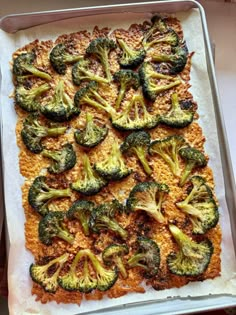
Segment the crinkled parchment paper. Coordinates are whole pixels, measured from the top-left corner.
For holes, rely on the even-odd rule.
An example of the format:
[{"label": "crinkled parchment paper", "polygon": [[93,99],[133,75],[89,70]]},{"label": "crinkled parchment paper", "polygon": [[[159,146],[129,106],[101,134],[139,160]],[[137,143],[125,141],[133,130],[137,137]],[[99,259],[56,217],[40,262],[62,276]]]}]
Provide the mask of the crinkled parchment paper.
[{"label": "crinkled parchment paper", "polygon": [[8,97],[13,90],[12,79],[9,64],[12,54],[15,50],[37,38],[40,40],[55,39],[58,35],[86,29],[91,30],[96,24],[100,27],[107,26],[112,28],[121,27],[126,28],[133,23],[140,23],[149,18],[150,14],[134,13],[104,15],[66,20],[36,27],[25,30],[12,35],[0,31],[2,84],[1,89],[2,133],[5,196],[7,223],[10,240],[9,275],[9,306],[11,315],[31,314],[50,315],[55,314],[59,315],[76,314],[129,303],[156,300],[162,300],[168,297],[187,297],[206,296],[210,294],[236,294],[236,281],[235,277],[236,265],[227,207],[224,195],[224,186],[222,169],[220,165],[220,159],[219,146],[217,138],[217,127],[214,118],[214,109],[204,50],[204,43],[200,15],[197,9],[193,9],[187,12],[179,12],[176,16],[180,19],[189,51],[195,51],[192,61],[191,82],[191,91],[198,104],[198,111],[200,115],[199,122],[207,139],[205,149],[210,158],[209,164],[213,169],[216,186],[216,193],[220,203],[220,221],[223,233],[222,250],[222,271],[221,276],[213,280],[206,280],[202,282],[193,282],[181,288],[158,291],[148,288],[145,294],[132,293],[116,299],[109,299],[105,297],[102,301],[83,301],[80,307],[73,304],[57,304],[53,302],[43,304],[35,301],[35,296],[31,296],[31,281],[28,271],[29,265],[34,261],[32,256],[24,247],[24,215],[21,198],[21,186],[24,180],[20,175],[18,164],[18,149],[16,144],[15,127],[17,118],[14,109],[13,100]]}]

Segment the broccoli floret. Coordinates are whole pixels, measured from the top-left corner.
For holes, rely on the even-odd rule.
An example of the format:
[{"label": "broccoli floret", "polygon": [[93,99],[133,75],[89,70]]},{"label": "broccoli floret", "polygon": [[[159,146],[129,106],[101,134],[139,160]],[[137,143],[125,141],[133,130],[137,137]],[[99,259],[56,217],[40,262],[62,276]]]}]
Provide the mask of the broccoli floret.
[{"label": "broccoli floret", "polygon": [[146,237],[141,236],[137,238],[138,251],[134,254],[132,255],[128,261],[128,266],[131,268],[136,267],[140,267],[145,270],[144,276],[147,278],[150,278],[156,275],[158,272],[160,264],[160,251],[159,247],[156,242],[151,239]]},{"label": "broccoli floret", "polygon": [[205,156],[202,152],[195,148],[189,147],[184,147],[186,148],[182,148],[179,150],[179,154],[185,162],[185,167],[181,175],[180,182],[180,186],[183,186],[187,181],[192,171],[195,167],[205,167],[207,164],[207,160]]},{"label": "broccoli floret", "polygon": [[142,182],[135,185],[131,191],[127,200],[127,209],[133,211],[144,211],[150,216],[160,223],[164,224],[166,223],[166,219],[162,212],[162,205],[164,200],[166,196],[169,192],[169,188],[166,184],[154,182]]},{"label": "broccoli floret", "polygon": [[39,223],[38,230],[39,239],[43,244],[48,245],[52,245],[53,241],[55,237],[59,238],[69,243],[69,244],[73,244],[74,240],[74,236],[68,232],[68,231],[65,226],[64,221],[66,217],[66,213],[62,211],[53,211],[49,212],[41,219]]},{"label": "broccoli floret", "polygon": [[92,40],[86,50],[86,53],[97,57],[101,63],[103,67],[103,69],[106,75],[106,77],[109,82],[112,80],[112,76],[110,70],[109,59],[109,55],[110,51],[116,48],[116,43],[112,40],[108,38],[97,38],[93,40]]},{"label": "broccoli floret", "polygon": [[37,176],[30,187],[28,195],[28,200],[29,204],[40,214],[43,215],[43,216],[47,214],[48,210],[47,206],[53,199],[66,197],[70,197],[71,193],[70,189],[56,189],[50,188],[50,187],[47,183],[47,178],[44,176]]},{"label": "broccoli floret", "polygon": [[[37,283],[43,287],[45,291],[52,293],[55,293],[58,287],[58,280],[59,274],[64,264],[67,260],[70,254],[66,253],[50,261],[45,265],[31,264],[30,268],[29,269],[30,275],[33,281]],[[57,266],[56,272],[55,270],[53,274],[52,274],[51,270],[51,266],[53,269],[53,265]]]},{"label": "broccoli floret", "polygon": [[75,219],[79,220],[80,223],[82,227],[83,231],[86,236],[88,236],[90,235],[89,226],[89,221],[91,213],[95,205],[94,204],[92,201],[83,200],[79,200],[75,202],[74,202],[67,212],[67,218],[70,220]]},{"label": "broccoli floret", "polygon": [[95,163],[94,167],[97,172],[104,178],[108,180],[119,180],[128,176],[131,172],[131,171],[126,165],[119,148],[117,141],[114,141],[111,150],[105,159],[96,163]]},{"label": "broccoli floret", "polygon": [[194,117],[194,113],[191,109],[186,110],[182,109],[180,104],[178,100],[178,95],[175,93],[171,94],[172,106],[169,112],[160,116],[160,122],[174,128],[183,128],[187,126],[192,122]]},{"label": "broccoli floret", "polygon": [[153,172],[152,171],[149,165],[146,157],[150,143],[151,139],[149,133],[148,133],[144,131],[135,131],[137,132],[133,132],[126,137],[120,148],[122,153],[135,153],[141,163],[146,173],[149,175]]},{"label": "broccoli floret", "polygon": [[143,62],[146,55],[146,54],[145,50],[141,48],[136,50],[132,48],[126,43],[121,39],[117,39],[118,43],[122,50],[122,55],[119,61],[120,66],[124,68],[135,68],[141,64]]},{"label": "broccoli floret", "polygon": [[131,88],[137,90],[140,84],[139,76],[138,73],[135,72],[131,70],[120,70],[116,72],[113,77],[114,81],[119,84],[119,91],[116,102],[115,107],[117,109],[121,108],[120,107],[120,105],[124,97],[126,92]]},{"label": "broccoli floret", "polygon": [[181,136],[177,135],[173,135],[162,139],[152,141],[149,148],[149,153],[153,155],[153,154],[157,154],[160,155],[169,166],[172,172],[175,176],[180,176],[181,171],[180,169],[178,155],[179,157],[179,152],[182,147],[186,145],[186,143],[185,139]]},{"label": "broccoli floret", "polygon": [[108,80],[98,75],[97,75],[89,69],[90,61],[85,59],[82,59],[73,66],[72,71],[72,79],[74,84],[76,85],[80,85],[82,81],[95,81],[99,83],[108,83]]},{"label": "broccoli floret", "polygon": [[167,258],[167,263],[169,268],[172,273],[181,276],[197,276],[203,273],[207,268],[212,256],[213,252],[213,246],[211,242],[207,239],[198,243],[193,240],[187,235],[177,227],[174,225],[170,225],[169,228],[173,236],[179,247],[179,251],[177,252],[170,253]]},{"label": "broccoli floret", "polygon": [[63,81],[59,81],[57,85],[56,86],[54,95],[52,96],[50,101],[45,105],[41,107],[41,111],[44,116],[53,121],[58,122],[62,122],[67,121],[80,114],[80,108],[74,105],[74,102],[66,92],[65,89]]},{"label": "broccoli floret", "polygon": [[51,64],[55,71],[63,75],[66,73],[67,65],[68,64],[74,63],[83,58],[83,56],[81,55],[75,55],[69,52],[65,44],[63,43],[58,43],[51,51],[49,57]]},{"label": "broccoli floret", "polygon": [[108,230],[112,231],[116,234],[118,234],[123,240],[127,239],[128,235],[127,231],[120,226],[114,218],[116,214],[121,212],[125,210],[124,209],[123,206],[116,200],[111,201],[113,202],[107,202],[93,209],[91,215],[89,224],[91,229],[96,233],[100,233],[100,231]]},{"label": "broccoli floret", "polygon": [[193,176],[190,180],[192,185],[191,190],[188,195],[183,201],[176,203],[177,207],[189,216],[193,226],[193,234],[202,234],[206,233],[210,229],[215,227],[219,219],[219,215],[218,208],[214,199],[213,200],[213,195],[210,187],[206,184],[204,179],[200,176]]},{"label": "broccoli floret", "polygon": [[147,111],[145,101],[142,94],[139,92],[136,94],[134,94],[130,101],[126,105],[123,111],[112,118],[112,124],[116,129],[124,131],[132,131],[145,129],[149,129],[153,128],[157,126],[159,122],[159,115],[151,114]]},{"label": "broccoli floret", "polygon": [[59,174],[70,169],[74,167],[76,163],[76,154],[71,144],[67,143],[59,150],[48,150],[44,149],[41,154],[45,157],[52,159],[52,164],[48,167],[48,171],[51,173],[55,174]]},{"label": "broccoli floret", "polygon": [[93,115],[87,112],[86,113],[86,124],[84,129],[75,131],[74,136],[77,143],[83,146],[88,147],[93,147],[97,145],[104,140],[108,133],[108,129],[105,125],[103,126],[99,126],[95,124]]},{"label": "broccoli floret", "polygon": [[52,79],[50,75],[49,74],[44,72],[37,69],[33,64],[36,58],[36,57],[35,53],[31,52],[27,52],[29,53],[23,53],[16,57],[13,62],[13,74],[18,77],[19,76],[23,76],[28,74],[31,73],[36,76],[42,79],[49,80],[51,80]]},{"label": "broccoli floret", "polygon": [[[144,96],[148,99],[154,102],[157,96],[157,95],[176,86],[180,84],[182,82],[178,79],[176,79],[171,76],[160,73],[156,71],[155,70],[151,63],[147,62],[144,62],[140,68],[139,70],[139,74],[143,92]],[[172,81],[171,83],[167,84],[159,84],[158,85],[157,80],[167,80]]]},{"label": "broccoli floret", "polygon": [[110,244],[112,245],[107,246],[102,253],[102,258],[105,264],[109,266],[112,265],[113,262],[115,266],[116,266],[124,279],[125,279],[128,277],[126,269],[124,265],[123,258],[123,256],[127,255],[129,252],[127,245],[114,244]]},{"label": "broccoli floret", "polygon": [[15,100],[18,105],[23,109],[29,112],[34,112],[39,110],[40,109],[40,105],[39,98],[43,93],[50,89],[50,86],[47,84],[42,84],[42,85],[35,87],[31,88],[30,90],[25,88],[23,85],[18,85],[16,86],[15,95]]},{"label": "broccoli floret", "polygon": [[103,187],[107,185],[107,181],[99,175],[96,171],[92,169],[89,159],[87,155],[82,156],[82,164],[83,162],[82,169],[80,175],[80,176],[77,181],[71,184],[71,188],[85,195],[93,195],[99,192]]}]

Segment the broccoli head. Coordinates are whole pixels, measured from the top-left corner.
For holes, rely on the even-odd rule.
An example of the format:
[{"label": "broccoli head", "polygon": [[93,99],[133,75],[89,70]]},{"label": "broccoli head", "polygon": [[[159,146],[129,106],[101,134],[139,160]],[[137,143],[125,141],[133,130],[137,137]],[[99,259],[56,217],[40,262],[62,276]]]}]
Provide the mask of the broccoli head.
[{"label": "broccoli head", "polygon": [[76,154],[71,144],[67,143],[59,150],[48,150],[44,149],[42,152],[42,155],[52,160],[52,164],[48,167],[48,171],[51,173],[55,174],[59,174],[70,169],[74,167],[76,163]]},{"label": "broccoli head", "polygon": [[86,112],[86,124],[84,129],[75,131],[74,136],[77,143],[85,147],[93,147],[97,145],[104,140],[108,133],[108,128],[104,125],[105,126],[100,126],[95,123],[93,115],[88,112]]},{"label": "broccoli head", "polygon": [[211,228],[215,227],[219,219],[219,215],[218,208],[214,199],[212,192],[210,188],[206,183],[204,179],[200,176],[193,176],[190,180],[192,186],[187,196],[183,201],[176,203],[177,207],[182,211],[189,216],[193,226],[193,234],[203,234],[207,232]]},{"label": "broccoli head", "polygon": [[179,247],[179,251],[175,252],[169,254],[167,258],[167,264],[169,268],[172,273],[181,276],[197,276],[203,273],[207,268],[211,259],[213,252],[213,246],[211,242],[207,239],[198,243],[193,240],[187,235],[177,227],[174,224],[169,226],[170,231],[173,236]]},{"label": "broccoli head", "polygon": [[150,278],[156,275],[158,272],[160,264],[160,251],[159,247],[156,243],[156,242],[151,239],[146,237],[141,236],[137,238],[138,251],[129,258],[128,262],[128,266],[131,268],[136,267],[140,267],[145,270],[144,276],[147,278]]},{"label": "broccoli head", "polygon": [[48,210],[48,204],[54,199],[59,198],[70,197],[71,193],[70,189],[54,189],[50,187],[47,183],[47,178],[44,176],[37,176],[30,187],[28,195],[28,199],[29,203],[39,214],[43,215],[43,216],[47,214]]},{"label": "broccoli head", "polygon": [[98,59],[101,63],[103,67],[103,69],[106,75],[107,80],[110,82],[112,79],[109,62],[109,55],[110,51],[116,48],[116,43],[112,40],[108,38],[103,37],[105,38],[100,37],[93,40],[90,43],[86,50],[86,53],[93,56],[97,57]]},{"label": "broccoli head", "polygon": [[162,205],[164,200],[166,196],[169,192],[169,188],[166,184],[154,182],[142,182],[135,185],[131,191],[127,200],[127,209],[133,211],[145,211],[147,214],[158,222],[164,224],[166,223],[166,219],[162,213]]},{"label": "broccoli head", "polygon": [[49,56],[50,62],[55,71],[60,74],[64,75],[66,72],[67,64],[69,64],[74,63],[83,58],[83,56],[81,55],[74,55],[73,53],[69,52],[67,48],[65,43],[59,43],[52,49]]},{"label": "broccoli head", "polygon": [[135,68],[141,64],[144,61],[146,54],[145,50],[141,48],[136,50],[130,47],[126,42],[121,39],[117,39],[118,42],[120,47],[122,50],[122,55],[119,61],[120,66],[124,68]]},{"label": "broccoli head", "polygon": [[133,153],[137,156],[143,167],[146,173],[149,175],[153,172],[152,171],[149,165],[146,157],[150,143],[151,139],[149,133],[148,133],[144,131],[134,131],[126,137],[120,148],[122,153]]},{"label": "broccoli head", "polygon": [[65,241],[70,244],[73,244],[74,240],[74,236],[67,231],[69,230],[66,229],[64,221],[66,217],[66,213],[62,211],[52,211],[50,212],[49,212],[41,219],[39,223],[38,230],[39,239],[43,244],[48,245],[52,245],[53,241],[56,237]]},{"label": "broccoli head", "polygon": [[[47,264],[43,265],[35,264],[31,264],[30,268],[29,269],[30,275],[33,281],[37,283],[44,288],[44,290],[50,293],[55,293],[58,287],[58,280],[59,274],[64,264],[68,259],[70,254],[66,253],[48,262]],[[57,267],[56,271],[52,274],[51,269],[54,268],[53,266]]]},{"label": "broccoli head", "polygon": [[181,175],[180,182],[180,186],[183,186],[187,181],[192,171],[195,167],[205,167],[207,164],[207,160],[205,156],[202,152],[195,148],[189,147],[184,147],[186,148],[182,148],[179,150],[179,154],[185,162],[185,167]]},{"label": "broccoli head", "polygon": [[115,105],[116,109],[120,109],[120,105],[124,97],[126,92],[131,88],[137,90],[140,84],[139,76],[138,73],[135,72],[131,70],[120,70],[116,72],[113,77],[114,81],[120,85],[118,96]]}]

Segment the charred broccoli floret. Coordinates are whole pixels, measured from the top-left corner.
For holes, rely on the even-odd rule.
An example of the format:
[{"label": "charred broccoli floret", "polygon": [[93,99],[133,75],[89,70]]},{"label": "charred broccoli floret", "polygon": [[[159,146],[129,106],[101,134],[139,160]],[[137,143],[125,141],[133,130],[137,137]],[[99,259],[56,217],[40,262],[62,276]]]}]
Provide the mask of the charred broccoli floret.
[{"label": "charred broccoli floret", "polygon": [[100,231],[108,230],[113,232],[118,235],[123,239],[127,239],[128,235],[127,231],[121,227],[118,223],[114,218],[116,214],[121,212],[124,211],[123,205],[122,205],[116,200],[111,201],[113,202],[107,202],[93,209],[90,219],[90,228],[96,233],[100,233]]},{"label": "charred broccoli floret", "polygon": [[204,179],[200,176],[194,176],[190,179],[192,186],[186,198],[183,201],[176,203],[177,207],[182,211],[188,215],[192,223],[193,227],[193,233],[198,234],[203,234],[207,232],[211,228],[215,227],[219,219],[219,215],[218,208],[214,199],[213,200],[213,195],[210,187],[206,184]]},{"label": "charred broccoli floret", "polygon": [[207,268],[212,256],[213,252],[213,246],[211,242],[207,239],[198,243],[193,240],[187,235],[177,227],[174,224],[169,226],[170,231],[173,236],[179,247],[179,251],[175,252],[169,254],[167,258],[167,263],[170,270],[173,274],[184,276],[197,276],[203,273]]},{"label": "charred broccoli floret", "polygon": [[154,182],[142,182],[135,185],[131,191],[127,200],[127,209],[133,211],[144,211],[150,216],[160,223],[166,224],[166,219],[162,212],[162,205],[164,200],[166,196],[169,192],[169,188],[166,184]]},{"label": "charred broccoli floret", "polygon": [[112,244],[108,246],[107,246],[102,253],[102,258],[105,264],[109,266],[113,264],[112,263],[116,266],[124,279],[125,279],[128,277],[126,269],[124,265],[123,258],[123,256],[127,255],[129,252],[128,245]]},{"label": "charred broccoli floret", "polygon": [[141,48],[136,50],[130,47],[126,42],[121,39],[117,39],[118,43],[122,50],[122,55],[119,61],[120,66],[124,68],[135,68],[140,65],[143,61],[146,55],[146,54],[145,50]]},{"label": "charred broccoli floret", "polygon": [[[30,268],[29,269],[30,275],[33,281],[37,283],[43,287],[45,291],[52,293],[55,293],[58,287],[58,280],[59,274],[64,264],[68,259],[69,255],[70,254],[66,253],[48,262],[47,264],[43,265],[35,264],[31,264]],[[58,267],[57,268],[52,275],[51,270],[51,269],[54,265]]]},{"label": "charred broccoli floret", "polygon": [[81,172],[79,177],[76,182],[72,183],[71,186],[72,189],[77,191],[85,195],[93,195],[97,193],[106,185],[107,185],[107,181],[98,174],[91,166],[89,159],[87,155],[82,156],[82,163],[83,163]]},{"label": "charred broccoli floret", "polygon": [[55,237],[59,238],[71,244],[74,242],[74,236],[68,232],[68,231],[65,226],[64,221],[66,217],[66,213],[62,211],[51,211],[53,212],[49,212],[41,219],[39,223],[38,230],[39,239],[43,244],[48,245],[52,245],[53,241]]},{"label": "charred broccoli floret", "polygon": [[37,113],[33,113],[26,117],[26,118],[23,123],[23,128],[21,132],[21,136],[24,143],[28,150],[29,150],[34,153],[39,153],[43,150],[42,139],[46,137],[56,137],[65,133],[67,128],[68,127],[53,127],[51,128],[41,125],[39,121],[39,114]]},{"label": "charred broccoli floret", "polygon": [[83,58],[83,56],[81,55],[74,55],[73,53],[69,52],[65,44],[63,43],[58,43],[51,51],[49,57],[51,64],[55,71],[63,75],[66,73],[67,64],[69,64],[74,63]]},{"label": "charred broccoli floret", "polygon": [[94,167],[97,172],[104,178],[108,180],[119,180],[128,176],[131,172],[131,170],[127,167],[123,158],[117,142],[115,140],[114,142],[111,149],[111,150],[105,159],[96,163],[95,163]]},{"label": "charred broccoli floret", "polygon": [[74,105],[74,102],[66,92],[65,89],[63,81],[59,81],[57,85],[56,84],[55,92],[51,98],[51,100],[45,105],[41,107],[41,111],[44,116],[53,121],[58,122],[62,122],[67,121],[71,119],[75,116],[80,114],[80,108]]},{"label": "charred broccoli floret", "polygon": [[[144,96],[148,99],[154,102],[157,96],[157,95],[176,86],[180,84],[182,82],[178,79],[175,79],[174,77],[157,72],[154,68],[151,63],[147,62],[144,62],[139,70],[139,74],[143,92]],[[162,80],[166,80],[171,81],[173,82],[166,84],[161,84],[158,82]]]},{"label": "charred broccoli floret", "polygon": [[110,51],[116,48],[116,43],[112,40],[108,38],[104,38],[100,37],[102,38],[97,38],[91,41],[89,45],[86,50],[86,53],[97,57],[101,63],[103,67],[103,69],[106,75],[107,80],[110,82],[112,79],[109,62],[109,55]]},{"label": "charred broccoli floret", "polygon": [[83,200],[79,200],[75,202],[74,202],[67,212],[67,218],[70,220],[75,219],[79,220],[80,223],[82,227],[83,231],[86,236],[88,236],[90,235],[89,226],[89,221],[91,213],[95,205],[94,204],[92,201]]},{"label": "charred broccoli floret", "polygon": [[80,85],[82,81],[95,81],[99,83],[108,83],[108,80],[96,74],[89,69],[90,61],[86,59],[82,59],[73,66],[72,71],[72,79],[74,84],[76,85]]},{"label": "charred broccoli floret", "polygon": [[150,144],[151,139],[149,133],[148,133],[144,131],[135,131],[137,132],[133,132],[126,137],[120,148],[122,153],[135,153],[141,163],[146,173],[149,175],[153,172],[152,171],[148,163],[146,156],[148,152],[148,148]]},{"label": "charred broccoli floret", "polygon": [[190,147],[180,148],[179,153],[180,155],[185,162],[185,167],[181,175],[180,182],[180,186],[183,186],[187,181],[192,171],[195,167],[205,167],[207,164],[207,160],[205,156],[202,152],[195,148]]},{"label": "charred broccoli floret", "polygon": [[138,249],[136,253],[132,255],[128,261],[128,266],[131,268],[136,267],[140,267],[145,270],[144,276],[147,278],[150,278],[156,275],[158,272],[160,264],[160,251],[159,247],[156,243],[156,242],[149,238],[140,236],[137,240]]},{"label": "charred broccoli floret", "polygon": [[101,126],[99,126],[95,124],[93,115],[87,112],[86,115],[86,124],[84,129],[75,131],[74,136],[77,143],[83,146],[88,147],[93,147],[97,145],[104,140],[108,133],[108,129],[105,125]]},{"label": "charred broccoli floret", "polygon": [[18,77],[18,76],[22,76],[26,75],[30,73],[42,79],[49,80],[51,80],[52,79],[50,75],[49,74],[39,70],[33,64],[36,58],[36,57],[35,53],[31,52],[27,52],[29,53],[23,53],[16,57],[13,62],[13,74]]},{"label": "charred broccoli floret", "polygon": [[15,95],[15,100],[18,105],[23,109],[26,111],[30,112],[34,112],[39,110],[40,108],[40,104],[39,97],[45,92],[50,89],[49,85],[45,83],[39,86],[31,88],[30,90],[25,88],[23,85],[18,85],[16,86]]},{"label": "charred broccoli floret", "polygon": [[59,174],[72,168],[73,168],[76,163],[76,154],[71,144],[67,143],[59,150],[47,150],[45,148],[42,152],[43,156],[51,159],[52,160],[52,164],[48,167],[48,171],[51,173],[55,174]]},{"label": "charred broccoli floret", "polygon": [[135,72],[131,70],[120,70],[116,72],[113,77],[114,81],[119,84],[119,91],[116,102],[115,106],[117,110],[118,109],[120,108],[120,105],[124,97],[126,92],[131,88],[137,90],[140,84],[139,76],[138,73]]},{"label": "charred broccoli floret", "polygon": [[190,109],[186,110],[182,109],[180,104],[178,100],[178,95],[174,92],[171,97],[172,102],[172,106],[169,112],[160,116],[160,122],[171,127],[176,128],[182,128],[188,126],[193,120],[194,116],[194,112]]}]

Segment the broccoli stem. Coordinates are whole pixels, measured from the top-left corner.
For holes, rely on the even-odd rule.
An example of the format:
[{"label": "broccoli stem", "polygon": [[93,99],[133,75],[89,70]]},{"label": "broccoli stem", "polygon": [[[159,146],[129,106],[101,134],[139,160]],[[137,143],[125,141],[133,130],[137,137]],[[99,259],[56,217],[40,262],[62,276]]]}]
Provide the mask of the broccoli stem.
[{"label": "broccoli stem", "polygon": [[40,202],[48,200],[53,198],[64,197],[69,197],[71,196],[71,192],[69,188],[65,189],[63,189],[59,190],[55,189],[51,189],[47,192],[43,191],[42,192],[41,194],[40,192],[36,199],[36,202]]},{"label": "broccoli stem", "polygon": [[62,239],[66,241],[70,244],[73,244],[74,240],[74,238],[70,233],[66,231],[61,228],[60,227],[57,235],[57,236]]},{"label": "broccoli stem", "polygon": [[61,155],[60,157],[57,153],[44,149],[42,152],[42,156],[49,158],[50,158],[56,161],[60,161],[61,157]]},{"label": "broccoli stem", "polygon": [[126,86],[125,84],[121,82],[120,90],[116,101],[115,106],[116,110],[120,108],[120,105],[124,97],[126,90]]},{"label": "broccoli stem", "polygon": [[126,231],[115,221],[106,216],[102,216],[99,218],[102,223],[109,229],[120,235],[123,240],[127,239],[127,231]]},{"label": "broccoli stem", "polygon": [[64,134],[67,128],[68,127],[56,127],[54,128],[48,128],[46,129],[47,133],[47,136],[52,137]]},{"label": "broccoli stem", "polygon": [[106,75],[108,82],[111,82],[112,78],[110,70],[110,67],[108,59],[108,52],[105,48],[103,52],[101,52],[101,58],[100,60],[101,62]]},{"label": "broccoli stem", "polygon": [[64,62],[67,63],[73,63],[78,61],[84,58],[82,57],[84,56],[78,55],[79,56],[69,54],[65,54],[64,57]]},{"label": "broccoli stem", "polygon": [[120,256],[116,256],[114,259],[114,261],[116,264],[116,265],[118,268],[123,278],[126,279],[128,276],[127,272],[125,268],[121,257]]},{"label": "broccoli stem", "polygon": [[123,51],[129,55],[132,55],[133,51],[122,39],[119,39],[117,40],[119,44]]},{"label": "broccoli stem", "polygon": [[25,64],[24,63],[24,68],[29,72],[35,75],[36,75],[36,76],[49,81],[50,80],[53,78],[48,74],[39,70],[33,66]]},{"label": "broccoli stem", "polygon": [[160,54],[158,55],[154,55],[152,56],[152,60],[156,62],[171,62],[174,57],[174,55],[170,55]]},{"label": "broccoli stem", "polygon": [[148,270],[148,267],[140,263],[139,261],[143,259],[144,257],[145,259],[145,254],[141,253],[138,253],[134,255],[128,260],[128,263],[129,267],[140,267],[145,269]]},{"label": "broccoli stem", "polygon": [[153,172],[152,171],[148,164],[148,162],[146,158],[145,153],[146,153],[144,148],[140,147],[136,147],[138,148],[134,148],[135,151],[146,173],[149,175]]},{"label": "broccoli stem", "polygon": [[91,79],[97,82],[102,83],[108,83],[108,80],[98,75],[97,75],[90,71],[81,67],[80,70],[80,71],[84,73],[84,74],[83,78],[81,75],[80,79],[87,80],[85,79],[90,80],[91,80]]},{"label": "broccoli stem", "polygon": [[177,80],[173,82],[166,85],[155,85],[155,91],[157,94],[165,91],[172,88],[173,87],[177,86],[177,85],[181,84],[181,81],[179,80]]},{"label": "broccoli stem", "polygon": [[195,166],[195,161],[188,161],[188,163],[187,163],[183,172],[181,176],[180,182],[180,186],[183,186],[186,182],[193,169]]}]

